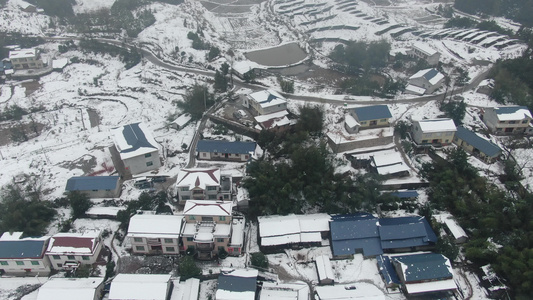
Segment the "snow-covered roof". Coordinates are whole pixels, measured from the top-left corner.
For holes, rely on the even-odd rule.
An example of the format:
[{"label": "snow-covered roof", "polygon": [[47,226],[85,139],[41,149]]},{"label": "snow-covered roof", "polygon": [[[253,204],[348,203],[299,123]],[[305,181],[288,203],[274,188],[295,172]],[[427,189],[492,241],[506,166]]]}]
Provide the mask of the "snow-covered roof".
[{"label": "snow-covered roof", "polygon": [[231,239],[229,245],[235,245],[235,246],[239,245],[243,245],[244,239],[244,218],[233,218],[232,223],[232,232]]},{"label": "snow-covered roof", "polygon": [[288,283],[280,283],[274,282],[264,281],[262,287],[259,297],[259,300],[309,300],[309,287],[306,283],[302,282]]},{"label": "snow-covered roof", "polygon": [[426,69],[419,71],[410,77],[410,79],[413,79],[423,77],[431,84],[433,85],[437,84],[440,80],[444,78],[444,75],[437,70],[432,68],[428,69]]},{"label": "snow-covered roof", "polygon": [[433,215],[438,222],[444,223],[454,237],[455,239],[468,238],[468,236],[464,230],[455,220],[451,215],[447,214],[442,214],[438,215]]},{"label": "snow-covered roof", "polygon": [[203,216],[232,216],[232,211],[233,203],[230,201],[201,200],[200,200],[187,200],[183,211],[184,215]]},{"label": "snow-covered roof", "polygon": [[255,295],[257,283],[258,270],[254,269],[238,269],[233,271],[230,273],[223,273],[218,276],[218,287],[215,298],[218,300],[255,300]]},{"label": "snow-covered roof", "polygon": [[282,110],[282,111],[275,112],[270,114],[260,115],[256,116],[255,119],[258,123],[262,123],[269,120],[277,118],[282,118],[288,115],[290,113],[286,110]]},{"label": "snow-covered roof", "polygon": [[482,80],[479,84],[478,87],[487,86],[492,86],[490,87],[494,86],[494,79],[486,79]]},{"label": "snow-covered roof", "polygon": [[221,237],[230,237],[232,229],[232,224],[219,223],[215,223],[211,222],[207,223],[203,223],[199,226],[195,223],[188,222],[184,224],[182,236],[190,237],[194,237],[194,241],[201,241],[212,242],[214,238]]},{"label": "snow-covered roof", "polygon": [[170,300],[198,300],[198,297],[200,285],[200,280],[196,278],[190,278],[182,282],[178,280],[173,280],[174,286]]},{"label": "snow-covered roof", "polygon": [[130,218],[128,230],[128,236],[133,237],[162,238],[179,238],[180,236],[183,216],[179,215],[158,215],[136,214]]},{"label": "snow-covered roof", "polygon": [[180,128],[187,124],[191,119],[192,118],[190,114],[186,113],[181,115],[175,120],[171,123],[177,124]]},{"label": "snow-covered roof", "polygon": [[341,285],[327,286],[316,286],[315,290],[320,300],[344,300],[349,299],[356,300],[354,299],[375,300],[385,300],[386,298],[384,294],[378,287],[374,285],[369,283],[357,282],[357,283]]},{"label": "snow-covered roof", "polygon": [[67,253],[70,254],[78,254],[82,255],[87,254],[96,254],[95,251],[100,240],[100,232],[95,230],[91,230],[81,233],[58,233],[52,236],[48,245],[46,253],[48,255],[59,255]]},{"label": "snow-covered roof", "polygon": [[125,125],[121,127],[117,128],[112,131],[114,136],[114,141],[122,159],[126,159],[153,152],[158,150],[157,143],[144,123],[132,123],[134,124]]},{"label": "snow-covered roof", "polygon": [[378,174],[383,175],[395,174],[397,173],[409,171],[410,169],[407,165],[402,162],[396,164],[379,167],[376,168],[378,173]]},{"label": "snow-covered roof", "polygon": [[179,188],[184,187],[188,187],[190,191],[196,188],[200,188],[205,190],[207,186],[220,186],[220,169],[216,168],[208,168],[210,169],[202,168],[196,168],[194,169],[183,169],[179,171],[176,182],[176,186]]},{"label": "snow-covered roof", "polygon": [[414,48],[420,51],[429,56],[431,56],[438,53],[439,52],[435,50],[425,43],[420,42],[416,42],[411,46]]},{"label": "snow-covered roof", "polygon": [[438,132],[443,132],[454,131],[454,133],[457,129],[453,120],[448,118],[441,118],[439,119],[429,119],[416,121],[419,125],[419,126],[423,133]]},{"label": "snow-covered roof", "polygon": [[510,106],[508,107],[498,107],[494,108],[494,110],[496,114],[499,121],[503,121],[522,120],[525,118],[532,118],[531,112],[529,110],[526,106]]},{"label": "snow-covered roof", "polygon": [[52,61],[52,68],[55,69],[63,69],[68,63],[68,59],[66,58],[62,58],[60,59],[56,59]]},{"label": "snow-covered roof", "polygon": [[95,299],[95,294],[97,289],[103,282],[103,277],[94,277],[92,278],[52,278],[46,282],[39,288],[36,300],[70,300],[74,298],[78,300],[91,300]]},{"label": "snow-covered roof", "polygon": [[117,207],[104,207],[102,206],[98,207],[94,207],[94,206],[88,209],[86,213],[87,216],[112,216],[116,217],[119,211],[124,209]]},{"label": "snow-covered roof", "polygon": [[346,125],[350,128],[355,128],[355,127],[360,125],[355,119],[352,115],[349,114],[345,114],[345,121]]},{"label": "snow-covered roof", "polygon": [[252,70],[253,69],[266,69],[265,67],[254,62],[247,60],[243,61],[237,61],[233,63],[232,68],[235,71],[240,74],[244,74]]},{"label": "snow-covered roof", "polygon": [[36,48],[32,48],[30,49],[24,49],[9,51],[9,58],[11,59],[28,58],[32,58],[36,56],[37,54],[37,50]]},{"label": "snow-covered roof", "polygon": [[328,214],[311,214],[309,215],[298,215],[276,216],[264,216],[258,217],[260,238],[261,237],[261,246],[269,246],[303,242],[321,242],[321,237],[320,232],[329,231],[329,222],[331,218]]},{"label": "snow-covered roof", "polygon": [[405,91],[412,94],[419,95],[423,95],[425,93],[426,89],[419,87],[416,86],[411,84],[409,84],[405,87]]},{"label": "snow-covered roof", "polygon": [[108,300],[167,300],[167,291],[171,275],[149,274],[119,274],[112,280]]},{"label": "snow-covered roof", "polygon": [[375,166],[378,167],[397,164],[398,163],[403,163],[403,159],[399,152],[395,152],[389,151],[390,152],[383,153],[379,153],[379,152],[372,156]]},{"label": "snow-covered roof", "polygon": [[457,285],[453,279],[447,279],[449,280],[444,280],[427,282],[410,284],[404,284],[408,294],[412,294],[432,292],[449,290],[453,290],[457,289]]},{"label": "snow-covered roof", "polygon": [[490,157],[494,157],[498,156],[502,153],[502,149],[497,145],[476,133],[469,130],[461,126],[457,127],[456,137],[466,142],[486,155]]},{"label": "snow-covered roof", "polygon": [[4,232],[0,238],[0,240],[18,240],[22,238],[23,232]]},{"label": "snow-covered roof", "polygon": [[329,257],[326,255],[322,255],[315,258],[315,262],[317,269],[318,276],[319,280],[323,280],[325,279],[332,280],[336,279],[333,273],[332,266]]},{"label": "snow-covered roof", "polygon": [[255,102],[257,103],[263,108],[284,104],[287,102],[285,98],[281,95],[275,91],[273,90],[267,89],[269,90],[264,90],[256,92],[249,94],[250,99]]}]

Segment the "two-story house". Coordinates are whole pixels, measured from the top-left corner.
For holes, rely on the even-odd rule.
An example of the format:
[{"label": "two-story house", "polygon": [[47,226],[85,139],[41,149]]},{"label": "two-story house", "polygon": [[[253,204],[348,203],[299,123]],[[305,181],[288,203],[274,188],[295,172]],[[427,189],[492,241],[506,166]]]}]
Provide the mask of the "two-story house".
[{"label": "two-story house", "polygon": [[27,49],[15,50],[9,52],[9,58],[15,70],[28,69],[38,69],[43,68],[43,63],[40,57],[39,52],[36,48]]},{"label": "two-story house", "polygon": [[115,147],[119,154],[120,158],[124,165],[125,171],[128,175],[133,175],[158,169],[161,165],[158,144],[153,137],[146,126],[142,123],[136,123],[132,124],[126,125],[113,130]]},{"label": "two-story house", "polygon": [[183,216],[179,215],[163,215],[141,214],[136,214],[130,218],[127,237],[132,247],[132,252],[136,254],[152,254],[175,255],[179,254],[179,244],[182,227]]},{"label": "two-story house", "polygon": [[45,253],[50,237],[30,238],[22,238],[22,232],[12,232],[14,233],[5,232],[0,238],[0,274],[12,275],[13,276],[48,276],[51,270],[50,262],[45,255]]},{"label": "two-story house", "polygon": [[345,126],[348,132],[353,133],[357,132],[361,129],[366,129],[384,127],[388,127],[390,124],[390,119],[393,117],[387,105],[374,105],[372,106],[368,106],[352,108],[347,110],[348,114],[346,117]]},{"label": "two-story house", "polygon": [[203,168],[195,168],[193,169],[183,169],[179,171],[176,183],[177,195],[179,200],[179,204],[185,204],[185,201],[190,200],[230,200],[231,198],[232,185],[230,176],[221,176],[220,169],[214,168],[209,169]]},{"label": "two-story house", "polygon": [[106,261],[105,259],[98,260],[103,248],[103,242],[101,236],[101,232],[93,230],[80,233],[57,233],[51,237],[46,251],[46,255],[49,259],[53,268],[58,270],[62,269],[69,270],[75,269],[82,265],[92,265],[96,263],[105,265]]},{"label": "two-story house", "polygon": [[418,72],[411,76],[408,81],[408,84],[405,89],[405,92],[418,95],[428,94],[432,93],[441,87],[444,82],[445,78],[444,74],[440,73],[437,69],[432,68],[430,69],[425,69]]},{"label": "two-story house", "polygon": [[270,89],[268,90],[264,90],[252,93],[248,95],[244,98],[243,104],[246,108],[250,108],[254,115],[262,115],[271,114],[277,112],[282,111],[287,109],[287,100],[281,95],[275,91]]},{"label": "two-story house", "polygon": [[415,142],[419,145],[430,144],[443,145],[447,145],[453,142],[455,131],[456,133],[457,129],[453,120],[448,118],[442,118],[440,119],[429,119],[417,121],[413,121],[412,132],[412,137]]},{"label": "two-story house", "polygon": [[483,121],[492,133],[498,135],[521,134],[533,134],[533,129],[531,125],[532,117],[531,113],[527,107],[523,106],[511,106],[507,107],[485,108],[483,115]]},{"label": "two-story house", "polygon": [[243,235],[243,231],[237,232],[233,232],[238,229],[242,230],[242,226],[238,227],[233,225],[232,212],[233,204],[231,201],[193,200],[188,200],[185,205],[183,213],[185,221],[182,234],[183,251],[196,254],[199,259],[211,259],[221,253],[229,253],[228,245],[230,245],[232,234]]},{"label": "two-story house", "polygon": [[440,53],[432,48],[428,45],[424,43],[420,42],[415,42],[408,53],[410,56],[419,58],[425,60],[429,65],[433,66],[438,64],[440,57]]}]

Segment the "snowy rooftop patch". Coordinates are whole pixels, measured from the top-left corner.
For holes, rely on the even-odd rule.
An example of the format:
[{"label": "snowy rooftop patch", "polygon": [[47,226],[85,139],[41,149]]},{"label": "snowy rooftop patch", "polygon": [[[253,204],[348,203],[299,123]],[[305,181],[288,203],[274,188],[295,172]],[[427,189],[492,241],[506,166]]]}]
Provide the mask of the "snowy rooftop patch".
[{"label": "snowy rooftop patch", "polygon": [[353,284],[340,285],[328,286],[319,286],[315,287],[315,291],[321,300],[335,300],[354,299],[377,300],[385,300],[386,298],[383,292],[376,286],[374,284],[358,282]]},{"label": "snowy rooftop patch", "polygon": [[287,103],[287,101],[284,97],[274,90],[268,89],[269,90],[264,90],[252,93],[249,96],[251,100],[257,103],[262,107],[264,108],[278,105]]},{"label": "snowy rooftop patch", "polygon": [[232,216],[232,209],[233,205],[231,201],[226,201],[204,200],[187,200],[183,211],[184,215],[200,216]]},{"label": "snowy rooftop patch", "polygon": [[190,278],[182,282],[178,280],[173,280],[174,286],[170,300],[198,300],[198,295],[200,287],[200,280],[196,278]]},{"label": "snowy rooftop patch", "polygon": [[167,292],[171,276],[172,275],[138,274],[118,274],[112,281],[108,298],[111,300],[167,300]]},{"label": "snowy rooftop patch", "polygon": [[18,240],[22,238],[23,232],[4,232],[0,238],[0,240]]},{"label": "snowy rooftop patch", "polygon": [[60,59],[54,59],[52,62],[52,68],[55,69],[63,69],[68,63],[68,59],[66,58],[62,58]]},{"label": "snowy rooftop patch", "polygon": [[179,238],[182,224],[183,216],[175,215],[155,215],[137,214],[132,216],[129,223],[128,232],[128,236],[133,237],[160,237]]},{"label": "snowy rooftop patch", "polygon": [[238,269],[228,273],[222,273],[218,279],[218,289],[216,293],[216,300],[255,300],[255,295],[257,282],[258,270],[254,269]]},{"label": "snowy rooftop patch", "polygon": [[120,153],[121,159],[126,159],[152,152],[158,149],[156,141],[143,123],[134,123],[132,124],[126,125],[113,130],[115,145]]},{"label": "snowy rooftop patch", "polygon": [[172,122],[173,123],[179,126],[179,128],[180,128],[187,124],[191,119],[192,118],[190,114],[187,113],[185,114],[180,115],[177,119]]},{"label": "snowy rooftop patch", "polygon": [[329,257],[326,255],[322,255],[315,258],[315,262],[317,269],[319,280],[334,280],[335,278],[331,264]]},{"label": "snowy rooftop patch", "polygon": [[428,45],[428,44],[420,42],[415,42],[412,47],[420,51],[429,56],[431,56],[438,53],[439,52],[435,50]]},{"label": "snowy rooftop patch", "polygon": [[510,106],[508,107],[498,107],[494,109],[495,113],[496,113],[499,120],[502,121],[521,120],[525,118],[530,118],[531,120],[532,116],[531,113],[527,107],[523,106]]},{"label": "snowy rooftop patch", "polygon": [[455,124],[453,120],[448,118],[441,118],[439,119],[431,119],[415,121],[415,122],[419,123],[420,129],[425,133],[436,132],[455,131],[457,130]]},{"label": "snowy rooftop patch", "polygon": [[322,240],[320,232],[329,231],[329,222],[331,218],[328,214],[311,214],[309,215],[268,216],[258,217],[259,227],[259,231],[261,239],[261,245],[266,246],[280,245],[293,243],[306,242],[319,242]]},{"label": "snowy rooftop patch", "polygon": [[205,190],[207,186],[220,186],[220,169],[214,168],[209,169],[203,168],[197,168],[193,169],[182,169],[178,174],[176,185],[179,189],[183,187],[192,190],[195,188],[200,188]]},{"label": "snowy rooftop patch", "polygon": [[95,299],[96,290],[103,282],[103,278],[52,278],[39,288],[36,300],[72,300],[75,293],[75,299],[84,300],[91,300]]},{"label": "snowy rooftop patch", "polygon": [[424,78],[431,84],[433,85],[437,84],[440,80],[444,78],[444,75],[435,69],[431,68],[427,69],[421,70],[416,73],[410,77],[410,79],[414,79],[423,77]]},{"label": "snowy rooftop patch", "polygon": [[73,254],[93,254],[96,249],[99,242],[100,232],[95,230],[91,230],[83,233],[58,233],[53,236],[50,240],[46,253],[50,255],[57,254],[62,254],[66,253]]},{"label": "snowy rooftop patch", "polygon": [[433,216],[438,222],[443,223],[444,223],[456,240],[459,239],[463,238],[467,238],[468,236],[464,230],[455,220],[450,214],[442,214],[438,215],[433,215]]},{"label": "snowy rooftop patch", "polygon": [[259,300],[309,300],[309,287],[306,283],[302,282],[290,283],[281,283],[265,281],[264,280],[262,288],[260,293]]},{"label": "snowy rooftop patch", "polygon": [[28,58],[32,58],[36,56],[37,54],[37,49],[33,48],[31,49],[25,49],[10,51],[9,54],[9,58],[11,59]]}]

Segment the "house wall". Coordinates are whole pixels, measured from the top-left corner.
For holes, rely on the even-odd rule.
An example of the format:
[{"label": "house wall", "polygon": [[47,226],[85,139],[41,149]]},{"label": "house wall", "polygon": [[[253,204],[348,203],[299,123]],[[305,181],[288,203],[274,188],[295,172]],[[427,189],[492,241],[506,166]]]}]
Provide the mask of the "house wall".
[{"label": "house wall", "polygon": [[19,276],[48,276],[51,270],[51,265],[49,260],[45,255],[41,258],[31,259],[0,259],[0,268],[6,275]]},{"label": "house wall", "polygon": [[117,184],[113,190],[79,190],[79,192],[84,193],[90,198],[117,198],[120,196],[121,190],[121,184],[120,180],[117,180]]},{"label": "house wall", "polygon": [[247,102],[248,106],[245,105],[246,108],[251,107],[253,110],[253,115],[263,115],[281,111],[287,109],[287,104],[285,103],[279,104],[274,106],[262,107],[260,103],[256,102],[253,98],[247,97]]},{"label": "house wall", "polygon": [[484,152],[479,151],[477,148],[478,152],[474,154],[475,147],[471,145],[467,142],[455,136],[453,142],[455,144],[460,147],[467,152],[479,158],[479,159],[488,163],[491,163],[497,160],[497,157],[491,157],[487,156]]},{"label": "house wall", "polygon": [[437,143],[445,145],[452,143],[454,138],[455,132],[453,131],[443,132],[439,132],[423,133],[418,122],[413,125],[412,135],[415,142],[420,145],[423,144],[431,144],[433,140],[437,140],[436,144]]},{"label": "house wall", "polygon": [[368,120],[361,121],[355,113],[351,113],[351,114],[360,124],[360,129],[373,128],[384,127],[388,127],[390,123],[389,122],[389,118],[378,119]]},{"label": "house wall", "polygon": [[328,143],[334,153],[343,152],[360,148],[372,147],[376,146],[380,146],[389,144],[393,142],[393,136],[389,136],[372,139],[361,140],[341,143],[337,143],[337,142],[333,140],[328,136]]},{"label": "house wall", "polygon": [[[198,188],[191,190],[187,190],[190,188],[187,186],[178,186],[178,197],[180,204],[184,204],[188,200],[215,200],[219,199],[219,196],[222,195],[221,191],[220,186],[211,186],[217,189],[209,190],[207,186],[205,190]],[[198,193],[194,193],[194,191],[199,191]]]},{"label": "house wall", "polygon": [[500,122],[494,109],[492,108],[487,108],[483,116],[483,120],[491,132],[497,135],[504,135],[522,133],[527,133],[531,120],[530,118],[526,118],[508,121],[504,121]]},{"label": "house wall", "polygon": [[[139,237],[135,238],[130,236],[127,236],[132,246],[132,252],[136,254],[160,254],[175,255],[179,254],[179,242],[178,238],[165,238],[163,237],[150,239],[153,241],[149,243],[149,239],[144,237]],[[151,246],[161,246],[161,250],[153,250]]]},{"label": "house wall", "polygon": [[344,126],[347,132],[353,134],[358,132],[359,130],[359,126],[355,126],[352,128],[349,127],[345,121]]},{"label": "house wall", "polygon": [[144,154],[123,160],[124,165],[126,169],[133,175],[157,169],[161,167],[161,163],[159,157],[159,152],[157,149],[152,152],[148,153],[151,155],[147,158]]},{"label": "house wall", "polygon": [[414,47],[410,50],[409,54],[414,57],[417,57],[423,59],[430,65],[437,65],[439,61],[440,57],[440,53],[438,53],[438,52],[432,55],[428,55],[425,53],[421,51],[416,47]]},{"label": "house wall", "polygon": [[250,156],[249,154],[226,153],[219,153],[203,152],[199,152],[198,155],[198,159],[205,160],[209,160],[230,161],[237,161],[244,162],[248,161],[248,160]]},{"label": "house wall", "polygon": [[425,94],[430,94],[442,86],[443,81],[444,83],[444,78],[439,81],[434,85],[431,85],[430,82],[423,77],[421,77],[417,78],[409,79],[409,83],[413,85],[418,87],[425,88],[426,90]]},{"label": "house wall", "polygon": [[[62,269],[64,265],[67,261],[72,262],[78,262],[83,265],[87,265],[95,263],[103,247],[102,242],[99,242],[93,254],[82,255],[79,253],[64,253],[60,255],[51,254],[47,253],[46,255],[51,263],[52,268],[57,270]],[[69,256],[73,256],[73,258],[69,258]]]},{"label": "house wall", "polygon": [[12,58],[10,59],[12,63],[15,70],[24,69],[38,69],[43,68],[43,62],[39,57],[38,55],[34,57],[22,58]]}]

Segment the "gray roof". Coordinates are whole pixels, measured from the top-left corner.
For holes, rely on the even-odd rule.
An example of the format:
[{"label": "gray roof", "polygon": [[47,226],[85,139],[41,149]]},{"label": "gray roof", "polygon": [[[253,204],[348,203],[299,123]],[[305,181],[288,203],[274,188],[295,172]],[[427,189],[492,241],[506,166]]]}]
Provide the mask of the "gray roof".
[{"label": "gray roof", "polygon": [[432,79],[434,77],[439,73],[436,69],[431,69],[422,76],[428,80],[428,81]]},{"label": "gray roof", "polygon": [[238,154],[248,154],[251,152],[255,152],[256,146],[256,142],[243,142],[237,141],[233,142],[216,140],[198,140],[196,151],[199,152],[223,153]]},{"label": "gray roof", "polygon": [[506,107],[496,107],[494,110],[496,114],[511,114],[523,109],[525,110],[529,110],[529,108],[525,106],[510,106]]},{"label": "gray roof", "polygon": [[424,254],[408,255],[391,257],[391,260],[400,262],[408,267],[404,270],[406,282],[413,282],[429,280],[435,280],[452,278],[453,276],[447,265],[448,261],[442,254],[430,253],[426,253]]},{"label": "gray roof", "polygon": [[218,289],[235,292],[243,292],[250,291],[255,292],[257,283],[257,277],[244,277],[234,276],[230,274],[220,274],[218,278]]},{"label": "gray roof", "polygon": [[81,191],[104,190],[114,190],[117,185],[117,181],[119,180],[119,176],[83,176],[81,177],[72,177],[68,179],[67,184],[65,190],[70,191]]},{"label": "gray roof", "polygon": [[0,259],[12,259],[37,258],[41,258],[44,253],[45,244],[48,240],[0,240]]},{"label": "gray roof", "polygon": [[374,105],[376,106],[372,106],[358,107],[353,109],[359,120],[360,121],[366,121],[371,120],[391,118],[392,116],[390,110],[389,110],[387,105]]},{"label": "gray roof", "polygon": [[143,130],[139,127],[139,123],[135,123],[133,124],[125,125],[122,132],[125,140],[132,147],[119,152],[124,153],[132,152],[144,147],[157,149],[157,147],[153,145],[147,140]]},{"label": "gray roof", "polygon": [[475,133],[461,126],[458,126],[456,134],[455,132],[456,137],[466,142],[486,155],[490,157],[495,157],[501,154],[502,150],[499,146],[481,137]]}]

